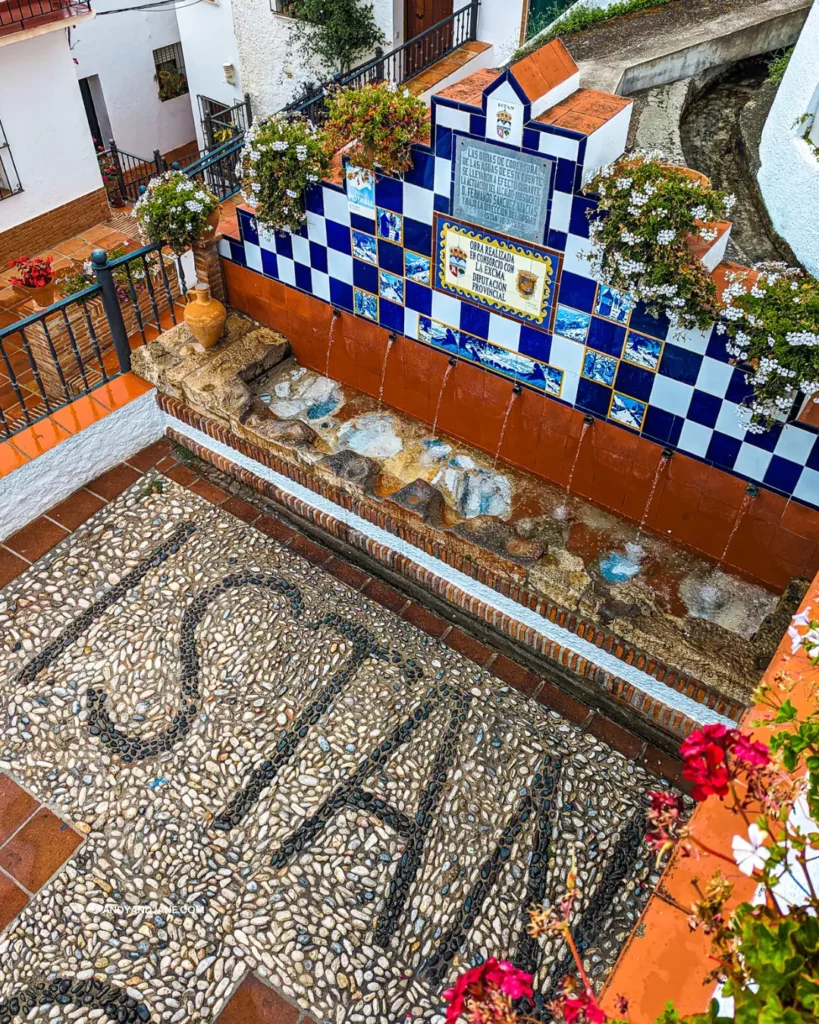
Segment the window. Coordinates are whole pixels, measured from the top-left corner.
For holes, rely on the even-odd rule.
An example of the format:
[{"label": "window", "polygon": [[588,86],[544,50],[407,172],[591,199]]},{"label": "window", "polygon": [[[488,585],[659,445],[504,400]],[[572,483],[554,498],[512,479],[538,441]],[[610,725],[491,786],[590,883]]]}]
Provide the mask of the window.
[{"label": "window", "polygon": [[526,21],[526,40],[530,39],[545,29],[561,14],[573,4],[575,0],[529,0]]},{"label": "window", "polygon": [[155,79],[158,85],[158,93],[160,100],[164,102],[188,93],[188,86],[181,43],[176,43],[161,47],[153,51],[154,62],[156,70]]},{"label": "window", "polygon": [[2,123],[0,121],[0,201],[23,191],[12,155],[11,150],[3,129]]},{"label": "window", "polygon": [[288,17],[295,18],[299,16],[299,5],[298,0],[270,0],[271,10],[276,14]]}]

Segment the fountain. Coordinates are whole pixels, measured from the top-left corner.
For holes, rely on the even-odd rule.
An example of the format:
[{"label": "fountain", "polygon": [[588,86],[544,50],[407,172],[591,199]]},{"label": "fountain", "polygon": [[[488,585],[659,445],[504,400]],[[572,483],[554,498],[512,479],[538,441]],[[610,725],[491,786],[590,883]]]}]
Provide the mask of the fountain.
[{"label": "fountain", "polygon": [[342,316],[342,312],[339,308],[334,308],[332,313],[326,362],[325,374],[326,378],[330,376],[330,362],[331,354],[335,333],[336,322]]},{"label": "fountain", "polygon": [[443,394],[448,380],[451,373],[458,361],[456,357],[453,356],[449,358],[447,367],[444,374],[438,396],[432,428],[432,435],[434,439],[437,431],[437,426],[440,410]]},{"label": "fountain", "polygon": [[500,432],[493,463],[493,470],[496,468],[507,426],[512,407],[517,396],[522,393],[522,387],[520,383],[516,383],[513,387],[505,412]]},{"label": "fountain", "polygon": [[594,424],[595,420],[594,416],[588,414],[584,416],[583,425],[570,471],[566,486],[566,494],[570,493],[571,486],[574,476],[584,438],[589,428]]},{"label": "fountain", "polygon": [[718,563],[718,567],[723,564],[727,556],[731,544],[736,534],[740,524],[752,501],[759,493],[759,488],[756,484],[750,483],[747,488],[733,525]]},{"label": "fountain", "polygon": [[669,463],[673,453],[670,449],[664,448],[661,453],[661,457],[656,467],[651,487],[639,526],[636,539],[639,540],[644,530],[662,470]]},{"label": "fountain", "polygon": [[385,351],[382,366],[378,396],[378,409],[380,410],[382,406],[386,372],[387,362],[391,349],[398,337],[396,333],[392,332],[388,337],[387,345]]}]

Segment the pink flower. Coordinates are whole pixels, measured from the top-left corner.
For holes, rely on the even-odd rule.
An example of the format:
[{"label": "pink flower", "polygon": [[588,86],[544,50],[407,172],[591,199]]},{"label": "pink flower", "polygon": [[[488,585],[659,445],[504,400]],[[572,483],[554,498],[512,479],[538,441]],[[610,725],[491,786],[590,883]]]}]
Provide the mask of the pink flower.
[{"label": "pink flower", "polygon": [[740,733],[736,740],[732,751],[733,756],[753,766],[765,767],[770,761],[770,750],[766,745],[760,742],[751,740],[745,735]]},{"label": "pink flower", "polygon": [[763,767],[770,762],[770,750],[763,744],[752,740],[735,728],[729,728],[713,723],[691,733],[681,745],[680,750],[684,762],[683,778],[694,783],[692,795],[699,802],[714,794],[722,798],[728,794],[730,781],[736,777],[736,764],[729,764],[728,753],[732,754],[735,761],[743,762],[747,768]]},{"label": "pink flower", "polygon": [[604,1011],[598,1006],[593,996],[585,991],[576,995],[562,995],[557,1002],[557,1009],[562,1013],[565,1024],[584,1024],[606,1024],[608,1018]]},{"label": "pink flower", "polygon": [[443,994],[444,1000],[449,1003],[446,1014],[447,1024],[455,1024],[462,1013],[469,1003],[481,1003],[493,992],[502,992],[512,1000],[524,997],[532,997],[531,976],[515,967],[511,962],[498,960],[492,957],[482,964],[468,970],[459,976],[453,988],[446,990]]}]

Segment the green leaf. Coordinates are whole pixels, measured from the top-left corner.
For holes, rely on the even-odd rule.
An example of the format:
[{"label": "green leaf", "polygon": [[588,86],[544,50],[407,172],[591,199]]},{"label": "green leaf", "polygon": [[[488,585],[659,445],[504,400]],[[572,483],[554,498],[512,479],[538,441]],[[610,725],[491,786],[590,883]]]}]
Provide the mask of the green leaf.
[{"label": "green leaf", "polygon": [[782,724],[795,720],[797,716],[798,712],[796,708],[788,698],[780,707],[774,720],[774,724]]}]

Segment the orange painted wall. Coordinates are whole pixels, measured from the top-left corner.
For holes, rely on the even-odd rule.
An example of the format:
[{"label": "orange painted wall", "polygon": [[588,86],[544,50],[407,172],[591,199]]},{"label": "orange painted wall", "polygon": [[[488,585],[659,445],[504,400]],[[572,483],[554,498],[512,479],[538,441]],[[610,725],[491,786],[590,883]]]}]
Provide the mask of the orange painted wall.
[{"label": "orange painted wall", "polygon": [[[745,496],[746,481],[676,452],[661,473],[647,521],[648,528],[714,560],[720,559]],[[793,576],[813,577],[819,568],[819,513],[764,489],[749,504],[728,551],[725,564],[742,576],[781,590]],[[663,447],[623,428],[599,420],[586,432],[570,490],[634,522],[641,519]],[[325,373],[332,313],[330,304],[224,260],[228,304],[287,336],[299,363]],[[500,457],[559,485],[566,485],[583,427],[583,412],[526,389],[512,407]],[[441,402],[439,426],[442,431],[494,455],[513,382],[461,361],[452,373]],[[389,353],[383,399],[389,405],[432,424],[448,356],[415,340],[399,337]],[[385,328],[344,312],[335,324],[329,369],[332,378],[376,397],[378,393],[389,333]]]}]

